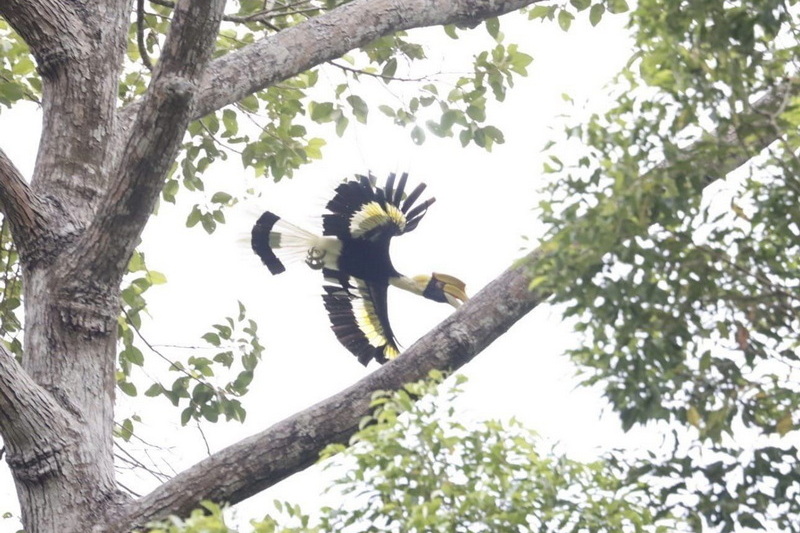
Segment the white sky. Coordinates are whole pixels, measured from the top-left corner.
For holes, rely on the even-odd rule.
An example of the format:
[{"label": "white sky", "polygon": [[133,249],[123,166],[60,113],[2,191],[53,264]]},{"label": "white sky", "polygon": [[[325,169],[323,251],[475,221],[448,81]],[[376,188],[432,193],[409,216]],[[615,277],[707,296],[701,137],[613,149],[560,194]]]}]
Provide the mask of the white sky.
[{"label": "white sky", "polygon": [[[373,108],[368,126],[353,123],[344,139],[332,138],[332,128],[319,130],[330,142],[324,149],[324,159],[301,169],[294,179],[275,184],[259,181],[263,196],[259,204],[302,226],[313,227],[335,183],[344,177],[371,170],[381,179],[389,172],[409,171],[411,185],[423,180],[437,200],[416,231],[393,242],[393,260],[400,271],[410,275],[442,271],[463,279],[472,295],[507,268],[529,244],[522,236],[536,237],[542,231],[533,211],[541,181],[541,149],[551,134],[560,130],[558,115],[568,111],[560,94],[567,93],[578,103],[595,98],[632,53],[622,17],[608,17],[597,30],[577,19],[568,34],[555,25],[505,19],[502,27],[508,43],[520,43],[520,49],[534,57],[527,79],[519,79],[503,104],[490,106],[489,121],[504,130],[506,142],[489,153],[474,147],[463,151],[457,140],[429,138],[423,146],[414,145],[406,132],[388,125]],[[187,211],[165,207],[144,233],[148,267],[166,273],[170,282],[147,293],[152,318],[143,331],[152,344],[196,346],[211,324],[236,313],[236,299],[242,300],[257,323],[266,351],[244,403],[249,414],[246,423],[205,424],[205,435],[214,451],[341,390],[373,369],[365,369],[335,340],[321,302],[321,276],[301,264],[274,278],[237,238],[248,231],[257,209],[241,215],[228,214],[231,224],[210,239],[199,227],[188,231],[182,225]],[[518,418],[577,458],[592,458],[600,449],[625,445],[631,436],[620,433],[614,415],[601,417],[604,403],[596,391],[575,388],[574,369],[562,352],[575,339],[552,308],[541,305],[462,370],[470,379],[462,399],[464,417]],[[123,399],[122,413],[138,412],[147,421],[136,430],[166,450],[149,450],[159,464],[180,471],[206,454],[198,430],[178,425],[179,411],[168,408],[166,400],[140,397],[133,402]],[[401,344],[409,346],[450,312],[450,307],[392,290],[389,297],[390,317]],[[40,117],[29,107],[21,112],[4,112],[0,118],[0,145],[29,177],[32,168]],[[431,71],[466,71],[471,57],[489,42],[482,28],[456,42],[441,38],[441,29],[424,30],[435,46]],[[243,518],[263,516],[271,499],[301,497],[308,503],[323,488],[310,473],[290,479],[242,505],[237,515]],[[215,170],[221,188],[240,187],[242,171],[235,154],[229,163]],[[17,510],[12,483],[4,462],[0,467],[0,512]],[[152,478],[124,475],[125,484],[145,493],[156,484]],[[0,533],[16,531],[16,521],[0,519]],[[167,355],[189,354],[165,346]]]}]

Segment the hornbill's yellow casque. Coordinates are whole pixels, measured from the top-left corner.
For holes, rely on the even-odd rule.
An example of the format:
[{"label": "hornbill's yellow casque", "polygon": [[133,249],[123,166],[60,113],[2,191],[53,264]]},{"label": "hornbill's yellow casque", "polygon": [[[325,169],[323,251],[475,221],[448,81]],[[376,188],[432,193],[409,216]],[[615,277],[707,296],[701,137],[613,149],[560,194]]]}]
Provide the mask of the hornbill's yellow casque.
[{"label": "hornbill's yellow casque", "polygon": [[283,272],[286,268],[275,252],[301,252],[310,268],[322,271],[325,279],[323,299],[335,334],[341,343],[365,365],[373,358],[382,364],[400,353],[390,325],[387,308],[387,288],[392,285],[438,302],[445,302],[457,307],[468,298],[465,292],[465,284],[452,276],[436,273],[411,278],[401,274],[394,268],[389,254],[390,238],[413,230],[435,199],[431,198],[414,206],[426,186],[421,183],[406,197],[404,191],[408,175],[404,172],[395,187],[395,174],[390,174],[383,189],[374,185],[374,176],[360,176],[337,186],[334,197],[326,205],[328,212],[323,215],[323,236],[316,235],[288,223],[270,211],[264,212],[253,227],[251,235],[252,248],[273,275]]}]

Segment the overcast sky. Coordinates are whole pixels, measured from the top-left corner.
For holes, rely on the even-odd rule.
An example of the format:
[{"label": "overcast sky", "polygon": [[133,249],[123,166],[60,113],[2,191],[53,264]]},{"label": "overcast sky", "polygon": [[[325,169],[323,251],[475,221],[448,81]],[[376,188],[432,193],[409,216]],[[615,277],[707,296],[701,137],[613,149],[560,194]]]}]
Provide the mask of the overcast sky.
[{"label": "overcast sky", "polygon": [[[604,21],[598,30],[578,20],[568,34],[551,24],[514,22],[506,18],[502,27],[508,41],[534,57],[527,79],[519,79],[503,104],[490,107],[489,121],[503,129],[507,142],[488,153],[473,147],[464,151],[456,140],[430,138],[422,147],[414,144],[407,133],[377,119],[365,126],[353,123],[344,140],[334,138],[329,127],[319,130],[328,140],[323,160],[298,170],[295,178],[277,184],[248,180],[263,192],[258,204],[228,215],[231,223],[210,239],[199,227],[188,231],[182,226],[187,209],[165,206],[144,232],[144,247],[150,268],[166,273],[169,283],[147,293],[152,319],[145,324],[145,335],[171,357],[188,356],[189,352],[171,346],[198,346],[198,336],[223,317],[236,314],[236,300],[242,300],[257,323],[266,352],[244,403],[249,415],[245,424],[225,423],[204,426],[209,445],[213,451],[255,432],[346,387],[375,368],[364,369],[334,338],[321,302],[321,276],[301,263],[273,278],[241,241],[260,210],[268,208],[294,223],[314,229],[335,184],[344,177],[371,170],[382,180],[388,172],[410,172],[410,186],[424,180],[437,200],[415,231],[393,241],[394,265],[406,275],[445,271],[464,280],[471,295],[506,269],[542,231],[533,211],[541,182],[541,148],[561,123],[558,115],[569,111],[561,95],[566,92],[576,101],[599,105],[602,88],[625,63],[631,51],[621,16]],[[478,419],[516,417],[577,458],[590,458],[603,448],[622,445],[625,441],[613,415],[601,418],[603,403],[597,391],[575,388],[574,368],[562,353],[575,340],[554,309],[541,305],[462,370],[469,378],[461,415]],[[178,426],[178,412],[167,407],[167,400],[139,398],[120,407],[120,414],[140,413],[147,422],[136,429],[151,442],[160,443],[165,449],[149,449],[150,455],[166,469],[165,462],[178,472],[207,454],[198,430]],[[407,347],[450,313],[452,308],[392,289],[389,294],[389,314],[400,343]],[[21,112],[4,112],[0,117],[0,145],[29,177],[32,168],[40,118],[34,107]],[[441,38],[441,29],[423,30],[432,43],[430,72],[469,70],[471,57],[489,42],[482,28],[454,43]],[[305,475],[283,483],[242,506],[240,517],[260,517],[265,501],[303,494],[306,501],[320,489]],[[206,189],[238,188],[251,171],[243,171],[236,156],[214,170],[218,184]],[[4,463],[0,467],[0,512],[15,509],[5,503],[14,500],[13,485]],[[124,481],[138,491],[146,492],[157,483],[152,477],[125,474]],[[17,524],[0,519],[0,533],[15,531]]]}]

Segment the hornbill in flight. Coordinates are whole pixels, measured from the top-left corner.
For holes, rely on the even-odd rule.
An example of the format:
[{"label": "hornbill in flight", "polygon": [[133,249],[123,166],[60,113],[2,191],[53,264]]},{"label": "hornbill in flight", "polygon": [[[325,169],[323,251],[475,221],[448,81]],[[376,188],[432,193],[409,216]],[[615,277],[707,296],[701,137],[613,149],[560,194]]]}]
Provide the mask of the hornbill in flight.
[{"label": "hornbill in flight", "polygon": [[414,206],[425,188],[425,184],[419,184],[408,196],[404,194],[408,175],[403,173],[395,185],[396,176],[392,172],[383,188],[374,186],[374,176],[359,176],[338,186],[323,215],[323,235],[319,236],[291,224],[269,211],[263,212],[251,231],[251,247],[273,275],[285,271],[285,266],[276,253],[302,253],[309,268],[322,271],[325,280],[323,299],[333,330],[339,341],[366,366],[373,358],[381,364],[399,355],[399,349],[388,318],[387,289],[391,285],[438,302],[448,303],[456,307],[468,299],[463,282],[454,277],[439,273],[409,277],[402,275],[394,268],[388,251],[392,237],[414,230],[435,198],[430,198]]}]

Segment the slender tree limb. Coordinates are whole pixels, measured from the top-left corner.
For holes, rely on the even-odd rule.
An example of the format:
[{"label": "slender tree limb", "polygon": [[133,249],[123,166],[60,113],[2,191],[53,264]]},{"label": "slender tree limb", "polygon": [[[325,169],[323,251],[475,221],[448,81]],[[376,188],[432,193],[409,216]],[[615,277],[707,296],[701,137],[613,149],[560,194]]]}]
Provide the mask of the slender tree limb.
[{"label": "slender tree limb", "polygon": [[[141,232],[155,205],[168,169],[174,160],[187,125],[192,114],[192,106],[198,83],[212,51],[225,3],[225,0],[183,0],[176,6],[171,27],[142,105],[138,108],[133,130],[137,135],[127,137],[116,171],[111,173],[115,180],[112,184],[78,251],[83,256],[75,264],[89,272],[101,282],[115,280],[121,276]],[[74,273],[69,272],[65,278],[70,279]]]},{"label": "slender tree limb", "polygon": [[24,254],[27,250],[27,245],[36,238],[38,234],[46,228],[45,204],[38,196],[33,193],[22,175],[4,151],[0,148],[0,211],[6,217],[10,224],[17,248]]},{"label": "slender tree limb", "polygon": [[34,479],[60,471],[60,455],[77,442],[78,438],[75,428],[77,423],[73,416],[64,410],[47,391],[35,383],[8,351],[0,343],[0,432],[6,445],[8,454],[8,462],[17,479]]},{"label": "slender tree limb", "polygon": [[[396,390],[404,384],[424,378],[431,369],[456,370],[471,360],[521,318],[550,295],[529,289],[532,268],[548,246],[543,245],[493,281],[456,312],[412,346],[399,358],[382,367],[349,388],[250,437],[218,452],[178,475],[146,496],[125,506],[121,515],[115,517],[109,531],[118,531],[172,514],[186,514],[203,499],[237,503],[305,468],[316,461],[321,450],[332,442],[345,442],[355,432],[362,417],[368,414],[370,394],[377,390]],[[745,143],[729,128],[717,132],[717,140],[731,149],[728,157],[721,161],[711,161],[706,172],[722,177],[747,161],[753,152],[761,150],[781,134],[771,125],[762,123],[760,135]],[[799,84],[789,81],[758,100],[753,106],[757,112],[771,115],[788,95],[798,92]],[[703,141],[686,149],[686,156],[699,148]]]},{"label": "slender tree limb", "polygon": [[[300,24],[264,38],[259,41],[212,61],[204,75],[193,112],[192,119],[200,118],[216,110],[236,102],[248,95],[330,60],[340,57],[352,49],[365,45],[380,37],[407,29],[456,23],[474,25],[476,21],[511,12],[541,0],[404,0],[355,0]],[[139,103],[134,103],[122,111],[120,125],[127,129]]]}]

